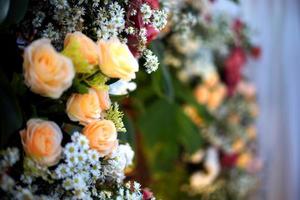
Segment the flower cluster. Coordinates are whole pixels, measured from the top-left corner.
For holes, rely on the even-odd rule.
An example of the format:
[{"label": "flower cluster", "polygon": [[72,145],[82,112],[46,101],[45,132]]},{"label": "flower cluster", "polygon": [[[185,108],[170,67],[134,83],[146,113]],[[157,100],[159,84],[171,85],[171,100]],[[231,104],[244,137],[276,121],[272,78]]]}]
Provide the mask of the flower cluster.
[{"label": "flower cluster", "polygon": [[[59,49],[63,48],[63,41],[66,34],[78,31],[83,32],[94,40],[108,40],[112,38],[117,38],[125,44],[127,44],[135,57],[139,57],[144,54],[148,44],[157,37],[159,33],[167,24],[168,13],[165,8],[160,9],[158,0],[148,1],[150,0],[134,0],[122,1],[118,0],[110,1],[103,1],[95,0],[91,1],[51,0],[44,1],[30,0],[30,11],[27,15],[21,26],[23,34],[27,38],[32,38],[33,34],[36,38],[43,37],[50,38],[53,42],[55,47]],[[145,68],[154,70],[152,63]]]},{"label": "flower cluster", "polygon": [[[139,200],[144,199],[139,183],[124,185],[125,169],[133,163],[134,152],[128,144],[123,144],[118,138],[118,132],[126,132],[122,119],[123,115],[117,103],[112,103],[109,96],[110,86],[106,84],[109,79],[118,79],[128,84],[130,80],[134,79],[139,68],[138,62],[129,49],[127,45],[123,43],[116,37],[107,40],[101,39],[95,42],[80,31],[66,34],[62,51],[57,51],[48,38],[37,39],[24,49],[23,72],[25,83],[33,93],[50,98],[48,102],[63,104],[66,116],[60,120],[54,118],[55,121],[43,120],[48,117],[47,113],[43,115],[38,115],[28,120],[25,128],[19,132],[23,148],[24,156],[19,161],[19,149],[9,148],[0,154],[0,178],[1,193],[5,194],[7,198],[26,199],[133,199]],[[68,9],[68,1],[61,1],[51,0],[51,4],[60,4],[56,9]],[[19,179],[15,180],[14,169],[20,170]],[[65,126],[76,128],[68,131]],[[116,3],[111,5],[114,9],[118,7]],[[23,167],[16,165],[18,160]],[[64,111],[57,113],[61,116]],[[12,174],[8,173],[12,170]]]},{"label": "flower cluster", "polygon": [[[261,162],[257,156],[256,132],[255,123],[258,112],[256,101],[255,87],[249,83],[243,73],[243,69],[249,57],[258,58],[261,53],[259,48],[251,43],[249,36],[249,29],[241,20],[232,18],[225,14],[212,15],[211,10],[212,1],[204,0],[197,3],[193,1],[177,2],[171,6],[171,20],[169,29],[164,39],[165,44],[164,64],[173,68],[181,84],[192,91],[192,100],[182,98],[184,102],[177,103],[182,106],[185,113],[198,128],[205,145],[199,146],[195,154],[186,153],[184,160],[187,164],[186,173],[190,174],[189,182],[182,188],[192,195],[199,195],[199,198],[209,199],[221,194],[220,199],[224,198],[224,191],[238,195],[233,197],[243,199],[245,194],[256,184],[257,177],[248,178],[261,169]],[[237,187],[240,182],[245,188]],[[186,96],[190,95],[187,91]]]}]

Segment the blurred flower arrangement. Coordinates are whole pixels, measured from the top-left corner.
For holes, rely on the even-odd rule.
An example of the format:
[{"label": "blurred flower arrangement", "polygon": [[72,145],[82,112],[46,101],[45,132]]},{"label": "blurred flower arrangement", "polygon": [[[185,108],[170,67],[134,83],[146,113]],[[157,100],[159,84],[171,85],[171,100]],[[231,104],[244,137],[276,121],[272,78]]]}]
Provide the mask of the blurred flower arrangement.
[{"label": "blurred flower arrangement", "polygon": [[86,0],[79,1],[65,0],[50,0],[42,1],[30,0],[24,8],[28,7],[24,19],[9,27],[5,36],[10,39],[5,42],[17,50],[9,56],[16,58],[15,66],[7,71],[1,68],[1,79],[8,82],[7,87],[12,92],[7,100],[7,105],[14,101],[14,110],[3,124],[12,124],[11,129],[1,130],[1,144],[10,147],[0,152],[0,196],[6,199],[154,199],[153,195],[148,189],[142,190],[141,185],[134,181],[125,181],[125,171],[133,162],[134,153],[129,144],[121,139],[126,131],[123,121],[124,113],[120,111],[119,104],[112,99],[119,95],[126,95],[137,88],[133,81],[139,69],[138,58],[144,57],[145,72],[150,73],[158,69],[158,58],[147,47],[157,36],[167,23],[167,10],[161,9],[158,1],[138,0],[134,1],[108,1]]},{"label": "blurred flower arrangement", "polygon": [[[261,52],[259,47],[251,43],[250,36],[252,31],[239,19],[232,18],[224,13],[212,13],[213,1],[204,0],[200,1],[170,1],[164,2],[171,10],[168,24],[161,34],[162,39],[153,43],[151,47],[158,56],[162,65],[152,77],[140,76],[137,83],[144,84],[151,81],[152,85],[135,92],[129,101],[124,102],[129,114],[136,129],[137,137],[137,142],[143,144],[139,153],[141,158],[136,165],[148,163],[142,170],[137,167],[137,173],[147,174],[139,177],[139,181],[151,185],[158,197],[165,199],[244,199],[259,185],[259,179],[255,174],[261,169],[262,165],[257,152],[255,120],[258,114],[255,88],[242,73],[248,59],[259,59]],[[175,189],[170,191],[170,187]]]}]

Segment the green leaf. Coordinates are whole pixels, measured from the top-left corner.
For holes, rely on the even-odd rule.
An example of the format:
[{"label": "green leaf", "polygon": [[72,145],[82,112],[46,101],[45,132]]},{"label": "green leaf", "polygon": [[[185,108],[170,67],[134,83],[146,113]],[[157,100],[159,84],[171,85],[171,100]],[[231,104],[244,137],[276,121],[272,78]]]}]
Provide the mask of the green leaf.
[{"label": "green leaf", "polygon": [[190,104],[191,105],[197,109],[198,113],[205,122],[209,124],[215,120],[212,114],[207,110],[206,106],[199,104],[195,99],[193,94],[189,88],[177,80],[174,80],[173,83],[175,89],[176,95],[177,99],[178,98],[186,104]]},{"label": "green leaf", "polygon": [[185,148],[187,152],[191,153],[195,151],[201,147],[202,143],[202,138],[198,131],[196,127],[185,114],[182,110],[180,106],[169,102],[165,100],[159,100],[147,107],[146,111],[140,118],[139,123],[141,131],[144,135],[146,145],[155,153],[153,159],[157,158],[155,156],[164,156],[164,160],[163,158],[156,162],[161,162],[161,166],[165,166],[161,169],[167,169],[172,167],[172,161],[176,160],[181,146]]},{"label": "green leaf", "polygon": [[82,128],[81,126],[68,123],[63,123],[62,128],[61,126],[62,130],[63,130],[70,135],[71,135],[75,132],[81,132]]},{"label": "green leaf", "polygon": [[79,79],[78,78],[74,78],[73,83],[73,87],[75,90],[77,92],[81,94],[89,93],[88,92],[88,88],[89,90],[88,86],[84,85],[86,84],[81,83]]},{"label": "green leaf", "polygon": [[12,92],[13,90],[10,85],[8,81],[0,69],[0,97],[1,95],[0,102],[0,113],[2,113],[3,117],[1,117],[0,126],[0,144],[1,146],[5,145],[8,141],[11,135],[16,131],[21,128],[23,121],[22,113],[16,97]]},{"label": "green leaf", "polygon": [[126,133],[122,133],[118,134],[119,139],[123,142],[129,143],[132,148],[135,149],[135,130],[133,122],[130,116],[125,114],[123,118],[126,129]]},{"label": "green leaf", "polygon": [[107,90],[109,89],[107,85],[106,86],[106,82],[110,79],[109,78],[105,76],[99,71],[97,72],[91,76],[84,80],[86,84],[87,83],[90,87],[93,87],[97,89],[102,89]]},{"label": "green leaf", "polygon": [[[2,19],[1,28],[5,28],[13,24],[16,24],[20,22],[24,17],[26,13],[28,6],[28,4],[29,0],[1,0],[1,4],[0,2],[1,7],[0,11],[3,18]],[[8,5],[6,4],[9,4],[9,8],[8,11],[6,10]],[[3,5],[4,7],[1,6]],[[1,17],[0,19],[1,21]]]},{"label": "green leaf", "polygon": [[4,23],[3,22],[6,18],[8,14],[10,4],[10,0],[1,0],[0,3],[0,24]]},{"label": "green leaf", "polygon": [[153,74],[152,75],[151,79],[153,88],[157,95],[163,98],[165,98],[172,102],[174,101],[174,88],[173,88],[171,76],[168,67],[163,64],[164,47],[162,43],[163,42],[157,41],[152,42],[150,47],[151,49],[161,62],[159,67],[157,71]]}]

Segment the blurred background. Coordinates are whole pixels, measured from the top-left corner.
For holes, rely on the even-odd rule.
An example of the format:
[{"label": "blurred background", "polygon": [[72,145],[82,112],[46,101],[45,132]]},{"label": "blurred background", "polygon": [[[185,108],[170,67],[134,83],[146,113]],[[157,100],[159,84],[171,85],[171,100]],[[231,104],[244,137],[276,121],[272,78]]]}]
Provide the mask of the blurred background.
[{"label": "blurred background", "polygon": [[277,1],[267,0],[243,0],[239,9],[225,1],[218,1],[217,9],[225,9],[235,15],[242,15],[245,20],[258,33],[253,35],[253,39],[260,44],[263,51],[261,59],[254,63],[250,63],[251,66],[247,70],[248,77],[253,80],[257,88],[260,113],[257,124],[259,133],[258,139],[260,148],[260,152],[265,164],[264,169],[261,173],[262,179],[262,184],[261,199],[299,199],[300,195],[300,176],[299,149],[300,135],[299,122],[300,104],[299,106],[300,91],[298,87],[300,84],[299,79],[296,77],[299,72],[298,62],[300,43],[300,1],[294,0],[290,0],[286,1],[282,0]]}]

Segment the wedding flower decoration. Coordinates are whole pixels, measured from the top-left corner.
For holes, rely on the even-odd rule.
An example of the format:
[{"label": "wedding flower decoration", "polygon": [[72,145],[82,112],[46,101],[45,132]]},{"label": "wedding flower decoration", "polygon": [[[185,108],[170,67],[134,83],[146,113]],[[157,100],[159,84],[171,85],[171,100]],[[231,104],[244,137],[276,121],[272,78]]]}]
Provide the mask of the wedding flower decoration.
[{"label": "wedding flower decoration", "polygon": [[[29,112],[28,116],[34,115],[34,118],[28,119],[26,128],[20,131],[21,140],[25,157],[20,156],[21,149],[11,148],[0,152],[0,193],[5,194],[5,198],[25,199],[133,199],[142,200],[144,195],[140,185],[136,182],[124,182],[126,168],[133,164],[134,152],[128,144],[118,138],[118,132],[127,132],[123,122],[123,113],[116,102],[111,101],[110,95],[124,95],[136,88],[136,84],[130,81],[136,78],[136,74],[139,70],[139,65],[137,59],[130,50],[127,40],[130,34],[146,37],[143,27],[136,26],[125,14],[133,2],[123,1],[96,1],[92,3],[85,1],[42,1],[31,0],[29,13],[19,27],[22,32],[18,39],[29,43],[24,51],[23,75],[25,83],[33,92],[42,96],[53,98],[44,101],[39,98],[33,99],[33,103],[41,104],[41,106],[30,105],[35,108],[35,112]],[[159,10],[159,4],[154,4],[150,1],[144,1],[144,8],[136,8],[138,12],[145,11],[145,6],[150,5],[154,6],[146,26],[152,26],[157,35],[164,25],[166,18],[164,11]],[[145,43],[139,38],[140,47],[139,51],[145,54],[145,66],[149,73],[156,70],[158,66],[158,60],[150,50],[146,49],[150,39]],[[123,87],[114,87],[117,83],[122,83]],[[134,32],[130,32],[129,25],[133,28]],[[135,15],[133,9],[130,17]],[[18,171],[17,177],[12,173]],[[158,14],[160,19],[154,19]],[[34,33],[29,32],[34,28]],[[153,194],[150,198],[154,199]]]}]

